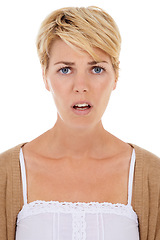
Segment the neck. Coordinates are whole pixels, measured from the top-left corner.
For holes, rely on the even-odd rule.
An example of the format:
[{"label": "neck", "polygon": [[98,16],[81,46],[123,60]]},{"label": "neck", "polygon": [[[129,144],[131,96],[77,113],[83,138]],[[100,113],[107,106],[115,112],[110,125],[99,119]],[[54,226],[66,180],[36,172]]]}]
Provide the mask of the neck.
[{"label": "neck", "polygon": [[54,149],[65,156],[76,158],[76,159],[99,156],[100,153],[104,154],[103,153],[104,145],[106,146],[107,142],[107,138],[108,140],[110,134],[104,129],[101,120],[96,126],[89,128],[79,129],[71,128],[62,123],[56,122],[55,126],[50,130],[51,135],[51,139],[54,139]]}]

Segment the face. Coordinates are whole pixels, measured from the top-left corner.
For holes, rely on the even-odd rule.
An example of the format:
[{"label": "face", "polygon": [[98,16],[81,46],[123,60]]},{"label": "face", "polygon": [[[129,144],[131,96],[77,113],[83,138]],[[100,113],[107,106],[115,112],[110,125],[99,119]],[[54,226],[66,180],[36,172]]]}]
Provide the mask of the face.
[{"label": "face", "polygon": [[[103,114],[106,108],[112,91],[116,86],[116,79],[114,70],[111,61],[110,57],[100,49],[95,49],[95,53],[103,60],[99,62],[95,62],[91,56],[87,52],[74,49],[61,40],[56,40],[53,44],[50,52],[50,56],[49,65],[47,71],[43,76],[46,88],[52,93],[57,109],[58,117],[57,121],[65,124],[73,128],[81,128],[92,127],[100,122]],[[86,103],[89,105],[77,105],[79,103],[81,104]]]}]

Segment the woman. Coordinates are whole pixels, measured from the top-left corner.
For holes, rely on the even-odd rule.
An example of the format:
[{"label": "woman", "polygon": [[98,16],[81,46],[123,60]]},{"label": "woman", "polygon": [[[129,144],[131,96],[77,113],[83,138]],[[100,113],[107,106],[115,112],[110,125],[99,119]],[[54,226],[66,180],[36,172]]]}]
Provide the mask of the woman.
[{"label": "woman", "polygon": [[46,89],[52,93],[57,109],[57,120],[54,127],[32,141],[15,147],[1,154],[0,159],[1,172],[0,177],[0,193],[1,198],[0,213],[1,223],[0,234],[4,240],[19,240],[64,239],[89,240],[93,239],[132,240],[156,240],[160,239],[160,211],[159,207],[160,199],[160,162],[158,157],[135,145],[126,143],[115,137],[103,128],[101,118],[107,106],[111,93],[116,87],[118,78],[121,38],[117,25],[109,15],[101,9],[96,7],[86,8],[65,8],[52,12],[42,23],[37,39],[37,48],[42,68],[43,77]]}]

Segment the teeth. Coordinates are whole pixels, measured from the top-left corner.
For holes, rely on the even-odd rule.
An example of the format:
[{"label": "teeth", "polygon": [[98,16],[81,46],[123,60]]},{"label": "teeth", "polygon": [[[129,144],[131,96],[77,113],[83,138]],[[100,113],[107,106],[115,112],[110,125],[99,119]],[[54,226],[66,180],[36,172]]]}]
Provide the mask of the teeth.
[{"label": "teeth", "polygon": [[84,103],[82,104],[77,104],[74,106],[83,107],[90,106],[88,104]]}]

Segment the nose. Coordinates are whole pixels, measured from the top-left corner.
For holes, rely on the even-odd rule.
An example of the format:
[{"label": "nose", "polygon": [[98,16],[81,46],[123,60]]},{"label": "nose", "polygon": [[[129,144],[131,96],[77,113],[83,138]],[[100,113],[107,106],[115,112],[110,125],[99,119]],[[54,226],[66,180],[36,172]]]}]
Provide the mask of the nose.
[{"label": "nose", "polygon": [[86,74],[77,74],[74,79],[74,82],[73,91],[77,93],[79,92],[80,93],[88,92],[88,80],[86,76],[84,75]]}]

